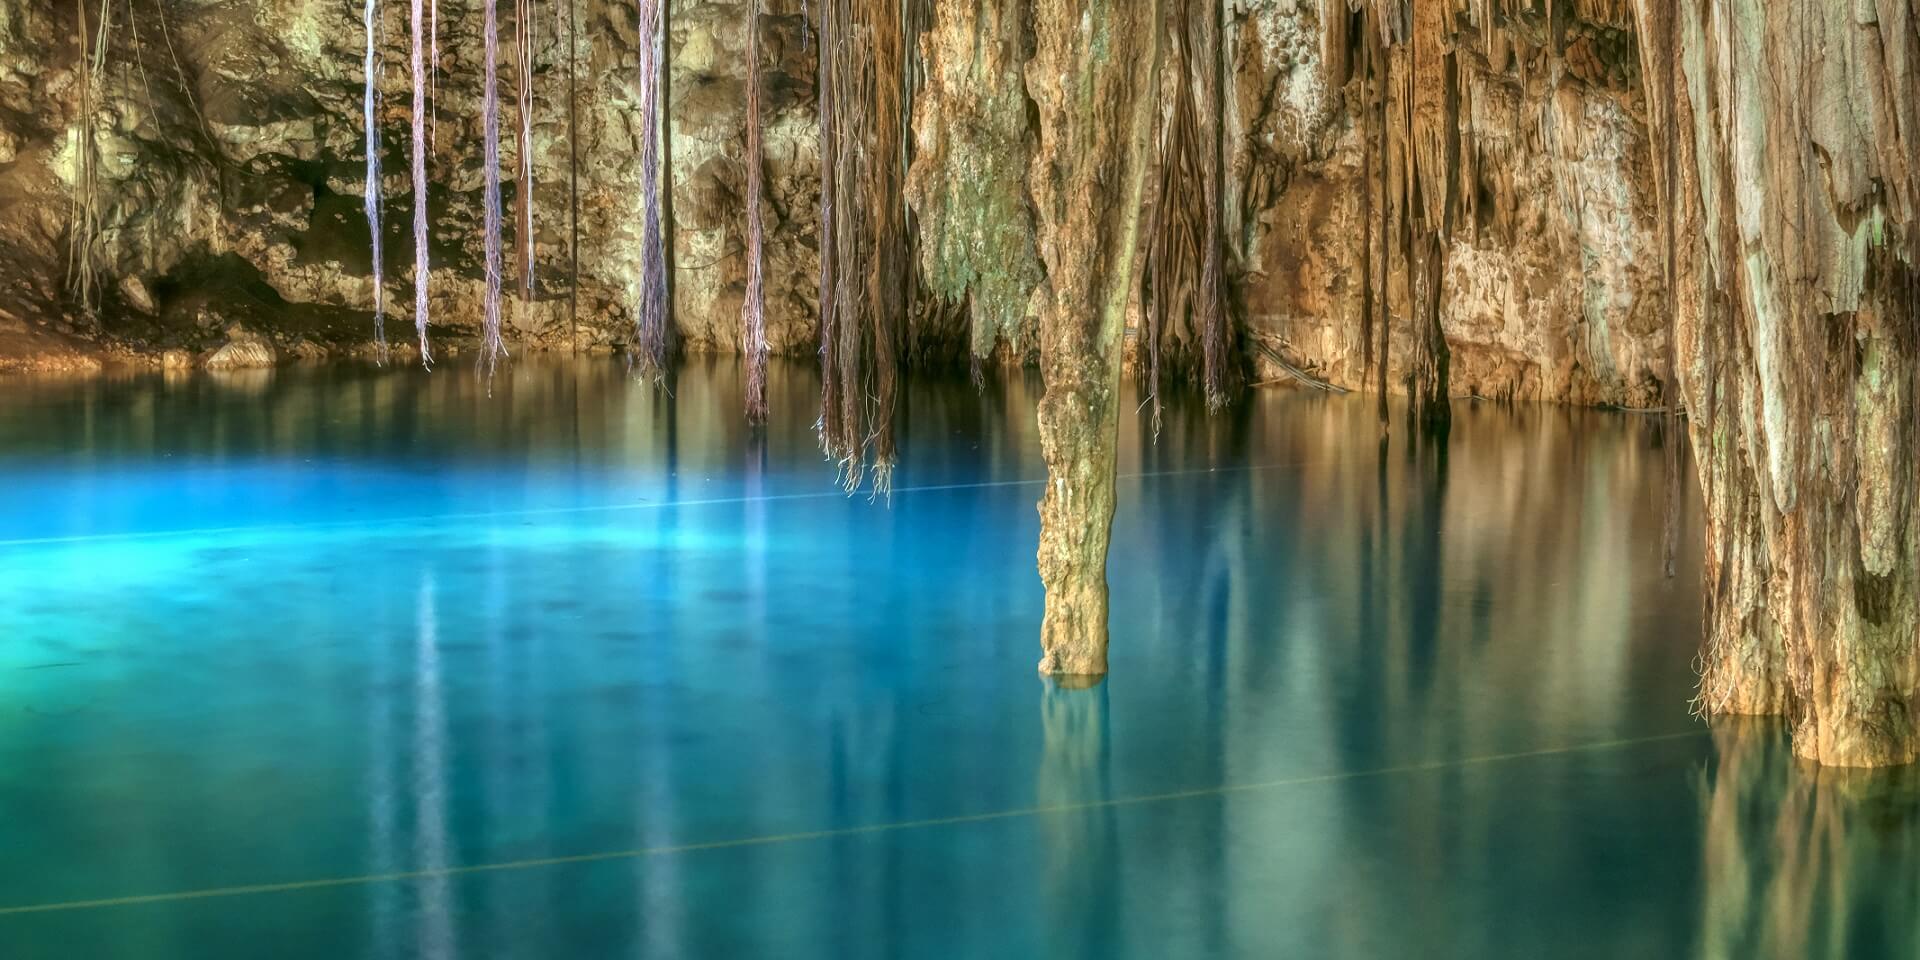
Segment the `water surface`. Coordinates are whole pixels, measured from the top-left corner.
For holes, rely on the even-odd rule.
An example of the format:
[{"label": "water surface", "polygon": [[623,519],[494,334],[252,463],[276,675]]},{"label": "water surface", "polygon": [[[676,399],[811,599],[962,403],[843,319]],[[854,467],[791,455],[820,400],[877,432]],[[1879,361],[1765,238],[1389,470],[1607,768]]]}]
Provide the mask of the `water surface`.
[{"label": "water surface", "polygon": [[1092,691],[1052,690],[1034,675],[1042,594],[1033,568],[1040,478],[1033,379],[912,384],[902,422],[904,458],[890,502],[841,495],[813,439],[818,377],[804,364],[775,368],[769,429],[748,432],[731,363],[694,362],[667,396],[633,384],[617,361],[530,360],[485,386],[463,363],[437,370],[289,369],[247,375],[0,381],[0,957],[1330,957],[1913,956],[1920,947],[1920,814],[1898,779],[1822,776],[1793,764],[1775,728],[1703,726],[1688,715],[1700,618],[1697,493],[1687,489],[1677,578],[1662,577],[1662,437],[1649,418],[1551,408],[1462,405],[1448,446],[1394,440],[1382,448],[1367,400],[1270,390],[1216,419],[1175,405],[1157,442],[1128,417],[1113,552],[1112,679]]}]

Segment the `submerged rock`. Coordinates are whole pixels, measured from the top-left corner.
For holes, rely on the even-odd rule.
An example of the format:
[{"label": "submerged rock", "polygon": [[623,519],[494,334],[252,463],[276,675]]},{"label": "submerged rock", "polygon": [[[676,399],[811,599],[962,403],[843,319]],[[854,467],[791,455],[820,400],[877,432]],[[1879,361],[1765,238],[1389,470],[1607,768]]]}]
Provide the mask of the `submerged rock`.
[{"label": "submerged rock", "polygon": [[215,350],[203,363],[208,370],[233,370],[271,367],[277,362],[273,348],[263,340],[251,338],[242,340],[231,341]]}]

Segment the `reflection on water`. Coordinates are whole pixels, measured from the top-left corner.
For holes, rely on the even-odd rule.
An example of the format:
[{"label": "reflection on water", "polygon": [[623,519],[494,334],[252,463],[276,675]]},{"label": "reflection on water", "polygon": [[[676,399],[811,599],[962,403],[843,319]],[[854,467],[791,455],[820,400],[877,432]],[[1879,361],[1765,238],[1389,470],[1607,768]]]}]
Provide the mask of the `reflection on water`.
[{"label": "reflection on water", "polygon": [[1715,958],[1776,957],[1823,958],[1920,956],[1920,772],[1909,768],[1887,771],[1823,769],[1794,759],[1784,732],[1774,723],[1719,724],[1714,736],[1718,760],[1701,775],[1701,811],[1705,826],[1700,955]]},{"label": "reflection on water", "polygon": [[[911,384],[903,413],[903,463],[891,505],[841,495],[812,435],[818,375],[806,364],[771,371],[772,423],[756,435],[739,418],[736,366],[696,360],[667,394],[634,386],[618,361],[519,362],[487,391],[467,370],[280,369],[249,380],[144,376],[88,383],[0,380],[0,886],[0,953],[13,957],[280,956],[976,957],[1913,955],[1912,828],[1896,799],[1863,802],[1775,756],[1716,741],[1687,714],[1699,627],[1697,494],[1687,489],[1677,578],[1662,576],[1663,458],[1656,420],[1540,407],[1460,406],[1448,445],[1380,438],[1366,400],[1270,390],[1218,418],[1173,402],[1157,441],[1141,419],[1123,430],[1112,570],[1112,679],[1086,691],[1045,686],[1032,674],[1042,596],[1033,566],[1041,474],[1031,377]],[[346,878],[283,892],[27,914],[11,906]]]},{"label": "reflection on water", "polygon": [[1104,684],[1077,689],[1049,682],[1044,683],[1040,711],[1045,743],[1036,782],[1038,807],[1069,809],[1041,815],[1041,828],[1045,845],[1047,946],[1048,956],[1106,956],[1122,899],[1117,888],[1121,873],[1112,862],[1122,848],[1114,809],[1099,802],[1112,796],[1108,734],[1108,690]]}]

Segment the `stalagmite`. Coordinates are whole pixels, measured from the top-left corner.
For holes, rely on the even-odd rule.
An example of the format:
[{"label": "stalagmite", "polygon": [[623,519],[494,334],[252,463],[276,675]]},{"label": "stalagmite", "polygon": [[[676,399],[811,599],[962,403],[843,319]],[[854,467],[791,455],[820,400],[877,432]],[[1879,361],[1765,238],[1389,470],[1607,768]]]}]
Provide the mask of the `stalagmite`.
[{"label": "stalagmite", "polygon": [[642,235],[640,292],[636,318],[636,343],[633,358],[642,379],[657,383],[663,381],[672,348],[667,305],[667,267],[662,229],[661,130],[659,87],[664,66],[662,58],[664,48],[662,0],[638,0],[640,39],[639,89],[641,142]]},{"label": "stalagmite", "polygon": [[1029,174],[1048,279],[1041,294],[1040,349],[1045,391],[1038,413],[1042,451],[1049,473],[1039,510],[1042,523],[1037,565],[1046,590],[1040,670],[1050,675],[1097,676],[1107,672],[1107,549],[1114,508],[1119,395],[1124,334],[1153,122],[1159,3],[1134,0],[1033,0],[1034,55],[1027,68],[1027,89],[1038,111],[1040,140]]},{"label": "stalagmite", "polygon": [[747,74],[746,163],[747,277],[742,312],[742,348],[746,370],[746,415],[749,423],[764,423],[767,417],[766,370],[768,349],[765,319],[763,197],[761,54],[761,0],[747,0]]},{"label": "stalagmite", "polygon": [[484,168],[485,298],[482,347],[479,365],[490,375],[506,354],[501,331],[502,251],[502,227],[499,158],[499,111],[497,55],[498,35],[496,4],[488,0],[483,3],[484,72],[483,85]]},{"label": "stalagmite", "polygon": [[410,18],[411,36],[410,64],[412,81],[411,154],[413,229],[415,245],[415,293],[414,316],[422,366],[432,366],[428,339],[430,268],[428,224],[429,187],[426,175],[424,123],[426,86],[423,76],[424,67],[423,0],[411,0]]},{"label": "stalagmite", "polygon": [[376,29],[379,0],[364,0],[363,17],[365,36],[363,113],[365,130],[366,171],[364,189],[364,210],[370,227],[375,333],[380,352],[384,356],[386,349],[384,322],[383,245],[382,241],[380,152],[381,146],[376,115],[376,98],[378,74]]}]

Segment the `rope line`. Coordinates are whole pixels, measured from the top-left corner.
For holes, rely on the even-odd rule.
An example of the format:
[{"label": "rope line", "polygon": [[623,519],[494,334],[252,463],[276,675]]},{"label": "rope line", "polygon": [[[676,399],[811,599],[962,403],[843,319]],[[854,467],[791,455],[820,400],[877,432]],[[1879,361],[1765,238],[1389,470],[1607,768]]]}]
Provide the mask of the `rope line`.
[{"label": "rope line", "polygon": [[622,861],[854,837],[1157,804],[1183,800],[1237,795],[1283,788],[1443,770],[1705,737],[1707,730],[1695,730],[1578,745],[1296,777],[1067,804],[1036,806],[982,813],[601,852],[278,883],[250,884],[166,893],[0,907],[0,917],[43,914],[341,888],[520,871],[550,867]]}]

